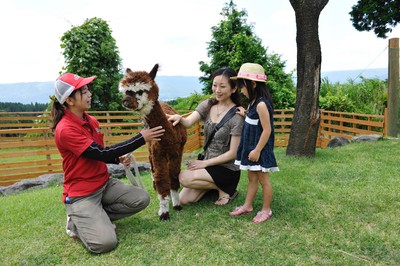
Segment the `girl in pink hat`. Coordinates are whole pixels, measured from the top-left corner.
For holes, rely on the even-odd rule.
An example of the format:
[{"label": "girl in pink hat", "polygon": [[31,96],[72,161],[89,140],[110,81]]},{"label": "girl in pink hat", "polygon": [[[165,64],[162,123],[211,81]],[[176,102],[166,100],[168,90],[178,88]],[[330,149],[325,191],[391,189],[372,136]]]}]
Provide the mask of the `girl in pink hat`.
[{"label": "girl in pink hat", "polygon": [[258,188],[258,182],[262,187],[262,208],[253,219],[253,223],[260,223],[266,221],[272,217],[272,211],[270,207],[272,199],[272,187],[269,178],[269,172],[279,171],[273,150],[274,146],[273,105],[271,96],[266,85],[267,78],[261,65],[252,63],[246,63],[241,66],[237,77],[231,77],[238,80],[238,85],[244,95],[249,98],[249,105],[247,111],[243,111],[243,115],[246,115],[241,138],[235,162],[235,164],[239,165],[241,170],[247,170],[249,182],[245,201],[243,205],[235,208],[230,214],[230,216],[239,216],[249,214],[253,212],[253,204]]}]

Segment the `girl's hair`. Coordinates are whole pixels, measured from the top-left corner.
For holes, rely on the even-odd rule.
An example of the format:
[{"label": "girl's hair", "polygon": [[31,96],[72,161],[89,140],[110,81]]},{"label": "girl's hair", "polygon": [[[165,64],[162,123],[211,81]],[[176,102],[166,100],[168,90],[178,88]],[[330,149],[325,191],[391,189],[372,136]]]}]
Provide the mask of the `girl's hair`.
[{"label": "girl's hair", "polygon": [[[232,77],[237,76],[237,72],[234,70],[228,67],[225,67],[218,69],[212,73],[211,78],[212,81],[216,76],[220,76],[221,75],[227,78],[232,89],[237,87],[237,81],[235,80],[229,79]],[[240,106],[242,105],[240,92],[237,88],[234,93],[232,93],[230,97],[233,102],[234,102],[236,106]],[[212,98],[209,102],[209,108],[211,109],[212,106],[218,103],[218,101],[214,98]]]},{"label": "girl's hair", "polygon": [[[65,101],[63,105],[56,100],[54,100],[51,109],[52,120],[52,124],[51,128],[53,131],[55,130],[58,123],[59,123],[65,112],[65,109],[68,109],[68,105]],[[73,91],[69,97],[75,98],[76,92],[79,91],[82,96],[82,94],[81,87],[80,89]]]},{"label": "girl's hair", "polygon": [[255,81],[256,86],[254,88],[253,86],[253,82],[250,80],[242,79],[238,79],[238,88],[242,88],[244,85],[247,89],[249,97],[249,101],[250,103],[259,98],[263,97],[268,101],[271,106],[272,108],[273,106],[273,102],[271,94],[266,83],[264,82],[259,82]]}]

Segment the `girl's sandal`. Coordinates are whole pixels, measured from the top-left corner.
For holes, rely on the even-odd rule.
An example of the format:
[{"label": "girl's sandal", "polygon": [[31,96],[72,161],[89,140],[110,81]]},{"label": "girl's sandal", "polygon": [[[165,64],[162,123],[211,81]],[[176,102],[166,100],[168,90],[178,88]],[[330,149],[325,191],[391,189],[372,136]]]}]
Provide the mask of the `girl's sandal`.
[{"label": "girl's sandal", "polygon": [[272,211],[271,209],[269,213],[268,213],[264,211],[259,211],[255,217],[254,217],[252,221],[257,224],[260,223],[264,222],[268,220],[272,217]]},{"label": "girl's sandal", "polygon": [[242,207],[244,206],[238,206],[240,207],[236,207],[233,211],[228,214],[231,216],[238,216],[250,214],[253,210],[249,211],[250,210],[246,210]]}]

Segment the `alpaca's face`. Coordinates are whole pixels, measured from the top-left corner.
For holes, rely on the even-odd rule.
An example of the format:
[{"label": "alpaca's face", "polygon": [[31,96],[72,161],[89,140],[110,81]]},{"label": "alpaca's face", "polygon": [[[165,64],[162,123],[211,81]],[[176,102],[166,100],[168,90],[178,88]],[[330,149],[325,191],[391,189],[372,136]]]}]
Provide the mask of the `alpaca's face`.
[{"label": "alpaca's face", "polygon": [[152,78],[147,72],[134,72],[128,69],[126,74],[124,78],[120,81],[119,87],[119,91],[124,94],[123,101],[122,103],[125,108],[139,112],[147,116],[151,111],[155,102],[158,98],[158,86]]}]

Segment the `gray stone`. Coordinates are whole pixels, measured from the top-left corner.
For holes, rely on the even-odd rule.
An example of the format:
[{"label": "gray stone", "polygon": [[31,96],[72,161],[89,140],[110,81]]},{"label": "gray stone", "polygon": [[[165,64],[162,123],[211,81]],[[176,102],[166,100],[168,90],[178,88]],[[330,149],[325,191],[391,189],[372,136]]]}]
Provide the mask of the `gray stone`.
[{"label": "gray stone", "polygon": [[[54,174],[48,174],[42,175],[36,178],[22,180],[13,184],[9,186],[1,187],[0,185],[0,195],[3,196],[16,193],[27,190],[47,187],[57,181],[57,185],[61,185],[63,181],[63,173],[56,173]],[[125,170],[122,164],[114,165],[116,164],[109,164],[107,166],[111,177],[117,178],[121,178],[125,177]],[[150,163],[137,163],[137,165],[139,172],[146,171],[150,170]],[[135,175],[134,165],[131,163],[131,172]]]},{"label": "gray stone", "polygon": [[330,140],[327,146],[328,147],[333,148],[346,145],[350,143],[351,142],[347,139],[343,137],[334,137],[334,138]]},{"label": "gray stone", "polygon": [[365,142],[374,141],[383,140],[383,136],[382,135],[372,134],[370,135],[365,135],[354,137],[352,139],[353,142]]},{"label": "gray stone", "polygon": [[125,176],[125,172],[124,168],[121,164],[115,165],[117,164],[109,164],[108,166],[107,164],[108,170],[108,171],[112,177],[119,178],[123,178],[121,177]]},{"label": "gray stone", "polygon": [[[108,171],[111,177],[116,178],[123,178],[126,176],[124,166],[121,164],[108,164],[107,167],[108,167]],[[137,163],[137,167],[140,173],[141,172],[150,170],[150,164],[148,163]],[[131,163],[130,169],[135,176],[136,176],[133,163],[132,165]]]},{"label": "gray stone", "polygon": [[4,187],[0,187],[0,195],[5,196],[10,194],[14,194],[19,192],[22,191],[33,189],[42,188],[46,187],[55,182],[57,182],[57,184],[61,184],[62,183],[63,175],[62,173],[58,173],[54,174],[48,174],[42,175],[34,179],[28,179],[22,180],[13,184],[9,186]]}]

